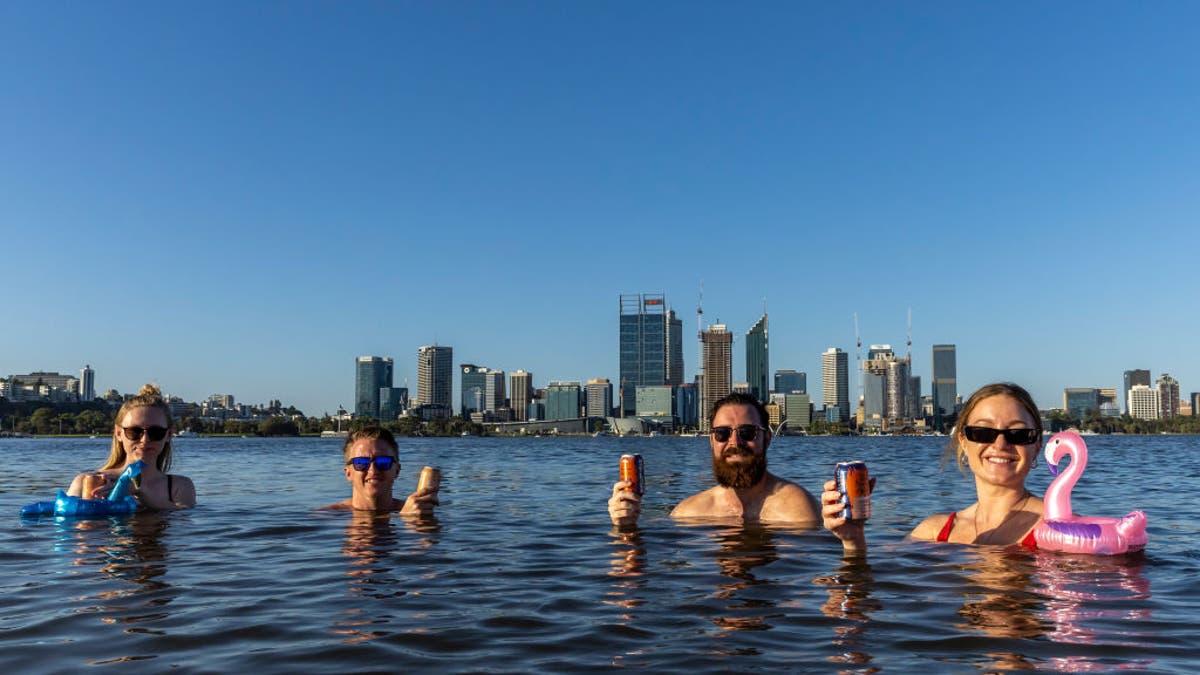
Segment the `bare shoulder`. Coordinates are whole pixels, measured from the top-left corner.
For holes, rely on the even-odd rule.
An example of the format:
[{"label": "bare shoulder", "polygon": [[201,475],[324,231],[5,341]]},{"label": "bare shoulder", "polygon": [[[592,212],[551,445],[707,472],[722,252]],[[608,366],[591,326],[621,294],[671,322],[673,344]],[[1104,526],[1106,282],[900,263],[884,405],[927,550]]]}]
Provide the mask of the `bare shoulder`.
[{"label": "bare shoulder", "polygon": [[936,514],[928,517],[915,527],[909,536],[915,539],[926,540],[931,541],[936,539],[941,530],[949,519],[950,514]]},{"label": "bare shoulder", "polygon": [[714,500],[714,492],[716,488],[711,488],[686,498],[677,505],[672,511],[670,515],[673,517],[703,517],[712,515]]},{"label": "bare shoulder", "polygon": [[769,496],[764,503],[761,517],[765,520],[796,522],[818,522],[820,518],[820,510],[819,503],[813,495],[797,484],[775,476],[771,476],[774,483]]},{"label": "bare shoulder", "polygon": [[350,499],[348,499],[343,501],[327,505],[319,508],[318,510],[324,510],[345,511],[352,510]]}]

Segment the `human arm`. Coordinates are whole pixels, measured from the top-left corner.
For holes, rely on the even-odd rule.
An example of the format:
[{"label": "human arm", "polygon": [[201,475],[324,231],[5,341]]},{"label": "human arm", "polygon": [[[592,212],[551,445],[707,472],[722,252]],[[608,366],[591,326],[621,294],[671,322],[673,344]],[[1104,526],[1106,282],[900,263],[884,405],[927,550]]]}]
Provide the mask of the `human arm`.
[{"label": "human arm", "polygon": [[619,481],[614,484],[612,494],[608,502],[608,511],[613,524],[619,527],[631,527],[635,526],[640,515],[641,503],[641,496],[632,490],[632,483],[628,481]]},{"label": "human arm", "polygon": [[[865,556],[867,551],[867,544],[865,536],[865,521],[859,520],[850,520],[842,516],[845,505],[841,503],[842,494],[837,489],[836,481],[828,480],[824,485],[824,490],[821,496],[823,526],[834,534],[841,541],[845,555]],[[872,489],[874,483],[872,478]]]},{"label": "human arm", "polygon": [[174,507],[178,509],[191,508],[195,506],[196,502],[196,496],[195,487],[193,481],[185,476],[178,476],[175,477],[175,487],[172,494],[168,496]]}]

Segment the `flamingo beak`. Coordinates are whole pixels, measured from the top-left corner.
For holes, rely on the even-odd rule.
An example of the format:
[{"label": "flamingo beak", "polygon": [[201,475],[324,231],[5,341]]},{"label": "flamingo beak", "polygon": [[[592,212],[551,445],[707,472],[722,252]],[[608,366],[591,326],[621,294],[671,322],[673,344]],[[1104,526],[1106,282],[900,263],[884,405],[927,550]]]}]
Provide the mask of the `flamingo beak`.
[{"label": "flamingo beak", "polygon": [[1052,475],[1056,477],[1059,471],[1057,464],[1048,463],[1047,465]]}]

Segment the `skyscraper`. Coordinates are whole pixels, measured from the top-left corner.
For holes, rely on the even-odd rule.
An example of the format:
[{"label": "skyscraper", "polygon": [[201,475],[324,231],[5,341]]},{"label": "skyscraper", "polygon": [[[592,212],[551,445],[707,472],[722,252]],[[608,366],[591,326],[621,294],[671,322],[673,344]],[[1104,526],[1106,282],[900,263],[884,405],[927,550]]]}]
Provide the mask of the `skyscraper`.
[{"label": "skyscraper", "polygon": [[453,360],[452,346],[432,346],[426,345],[418,348],[418,376],[417,405],[424,406],[428,405],[443,406],[447,417],[451,412]]},{"label": "skyscraper", "polygon": [[1162,405],[1160,390],[1146,385],[1134,384],[1127,393],[1130,416],[1139,419],[1153,420],[1161,418]]},{"label": "skyscraper", "polygon": [[823,402],[826,410],[836,409],[837,421],[848,422],[850,417],[849,385],[848,370],[848,354],[839,348],[831,347],[822,354],[822,384]]},{"label": "skyscraper", "polygon": [[533,395],[532,375],[522,370],[518,370],[510,374],[510,406],[514,412],[515,420],[524,421],[528,419],[528,407]]},{"label": "skyscraper", "polygon": [[379,418],[379,389],[393,386],[393,359],[387,357],[361,356],[356,359],[356,390],[354,411],[355,417]]},{"label": "skyscraper", "polygon": [[775,371],[774,380],[774,392],[779,394],[798,393],[807,393],[806,373],[787,369]]},{"label": "skyscraper", "polygon": [[750,394],[762,402],[766,402],[769,397],[769,383],[768,318],[765,312],[747,332],[745,349],[746,357],[746,379],[749,384]]},{"label": "skyscraper", "polygon": [[1126,413],[1132,415],[1131,408],[1128,401],[1129,391],[1135,385],[1151,386],[1151,375],[1149,369],[1134,369],[1124,371],[1123,378],[1123,382],[1122,397],[1126,400],[1125,409]]},{"label": "skyscraper", "polygon": [[607,379],[590,379],[585,386],[586,396],[586,416],[591,417],[607,417],[611,415],[613,390],[611,382]]},{"label": "skyscraper", "polygon": [[545,420],[557,420],[574,419],[580,417],[580,401],[581,387],[579,382],[550,382],[546,387],[545,414]]},{"label": "skyscraper", "polygon": [[460,414],[464,419],[469,419],[471,413],[483,411],[486,388],[485,374],[489,370],[485,367],[467,363],[459,366],[461,375],[460,386]]},{"label": "skyscraper", "polygon": [[683,332],[682,321],[676,317],[672,308],[667,311],[666,324],[666,384],[676,386],[683,384],[684,380],[683,339]]},{"label": "skyscraper", "polygon": [[951,344],[932,345],[932,372],[933,424],[935,429],[944,431],[946,426],[953,423],[956,416],[957,388],[956,371],[956,346]]},{"label": "skyscraper", "polygon": [[81,401],[87,402],[95,399],[94,371],[88,363],[80,372],[79,385],[79,396]]},{"label": "skyscraper", "polygon": [[1180,387],[1178,381],[1173,378],[1167,373],[1163,373],[1157,381],[1156,386],[1160,393],[1163,419],[1169,419],[1179,416]]},{"label": "skyscraper", "polygon": [[506,406],[505,375],[504,371],[498,370],[488,370],[485,375],[485,379],[486,383],[484,401],[484,410],[494,412]]},{"label": "skyscraper", "polygon": [[667,318],[664,294],[623,294],[619,296],[619,340],[621,416],[632,416],[635,412],[635,390],[638,385],[666,385],[667,367]]},{"label": "skyscraper", "polygon": [[718,400],[732,392],[732,351],[733,335],[724,324],[714,324],[701,334],[702,350],[702,360],[704,376],[701,384],[699,418],[702,431],[708,431],[708,416],[711,406]]}]

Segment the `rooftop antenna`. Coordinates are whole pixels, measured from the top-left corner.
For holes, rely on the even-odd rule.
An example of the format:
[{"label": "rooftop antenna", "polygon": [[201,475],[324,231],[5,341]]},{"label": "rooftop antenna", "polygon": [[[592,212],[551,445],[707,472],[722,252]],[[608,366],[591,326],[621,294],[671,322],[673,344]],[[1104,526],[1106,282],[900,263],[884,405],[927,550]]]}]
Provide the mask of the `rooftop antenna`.
[{"label": "rooftop antenna", "polygon": [[907,314],[907,326],[906,349],[906,357],[908,361],[911,375],[911,345],[912,313],[910,307]]},{"label": "rooftop antenna", "polygon": [[856,340],[856,352],[857,388],[857,392],[858,402],[861,403],[863,399],[863,377],[861,353],[861,349],[862,343],[859,330],[857,314],[856,311],[853,315],[855,336]]}]

